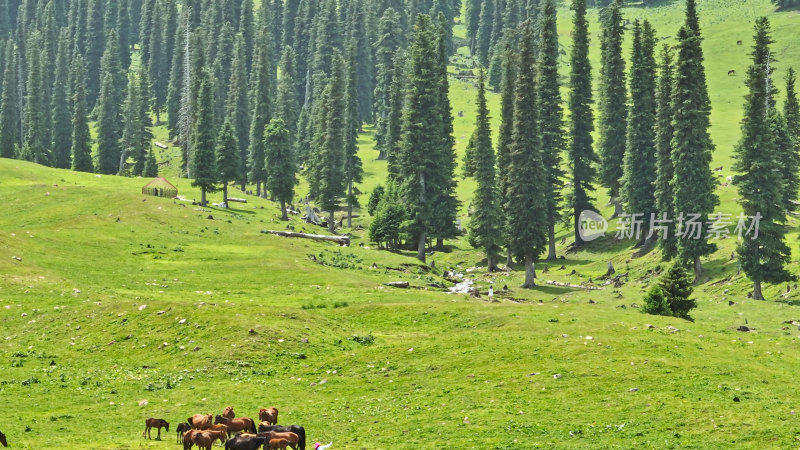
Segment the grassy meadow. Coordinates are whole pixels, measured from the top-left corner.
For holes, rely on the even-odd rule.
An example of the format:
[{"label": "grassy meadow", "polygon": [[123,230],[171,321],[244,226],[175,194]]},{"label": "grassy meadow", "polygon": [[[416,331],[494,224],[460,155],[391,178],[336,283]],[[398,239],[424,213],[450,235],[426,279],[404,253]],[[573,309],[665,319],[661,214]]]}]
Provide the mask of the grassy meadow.
[{"label": "grassy meadow", "polygon": [[[540,287],[522,291],[522,272],[487,274],[482,255],[461,238],[430,257],[436,268],[419,265],[409,252],[381,252],[367,240],[367,211],[358,211],[351,247],[271,236],[260,230],[323,231],[294,217],[281,223],[277,204],[253,196],[229,209],[193,206],[191,202],[142,196],[145,180],[56,170],[21,161],[0,159],[0,311],[0,397],[6,407],[0,425],[13,449],[176,449],[174,427],[194,413],[219,413],[230,404],[239,416],[255,417],[259,407],[277,406],[281,423],[304,425],[310,443],[334,441],[334,448],[361,449],[418,448],[792,448],[800,441],[800,401],[795,388],[800,352],[800,298],[795,287],[767,286],[765,303],[746,299],[751,286],[730,257],[736,239],[719,240],[719,250],[704,260],[706,280],[696,290],[695,322],[641,314],[641,298],[665,266],[656,250],[635,258],[632,243],[604,237],[577,253],[564,253],[571,241],[569,229],[559,228],[558,262],[537,264]],[[788,65],[800,70],[800,12],[776,12],[767,0],[700,0],[699,5],[712,110],[713,167],[720,167],[720,212],[739,214],[735,187],[725,186],[738,136],[753,21],[762,14],[772,19],[778,89]],[[476,92],[472,83],[450,80],[459,161],[474,124]],[[648,18],[663,41],[671,44],[683,19],[683,2],[665,1],[652,8],[627,7],[625,18]],[[386,175],[368,128],[358,141],[365,170],[361,204]],[[604,274],[608,260],[629,276],[626,283],[593,291],[544,285],[545,279],[579,285]],[[178,178],[179,149],[159,152],[162,171],[188,200],[200,197],[188,180]],[[457,271],[483,291],[482,298],[442,292],[453,284],[443,271]],[[147,416],[167,419],[172,429],[159,441],[141,438]],[[559,12],[560,43],[569,55],[572,13],[563,5]],[[790,219],[791,272],[800,275],[797,216]],[[599,73],[599,43],[596,11],[590,12],[593,72]],[[475,181],[458,180],[464,225]],[[489,95],[495,134],[499,124],[499,96]],[[612,215],[604,191],[597,192],[604,216]],[[410,281],[411,289],[392,289],[383,282]],[[157,126],[154,140],[168,144],[166,129]],[[567,82],[566,54],[561,69]]]}]

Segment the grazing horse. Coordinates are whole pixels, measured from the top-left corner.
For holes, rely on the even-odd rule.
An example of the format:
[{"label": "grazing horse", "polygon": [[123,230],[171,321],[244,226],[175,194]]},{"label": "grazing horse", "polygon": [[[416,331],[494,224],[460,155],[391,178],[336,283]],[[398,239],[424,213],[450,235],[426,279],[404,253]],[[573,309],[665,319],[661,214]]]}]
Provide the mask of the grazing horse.
[{"label": "grazing horse", "polygon": [[143,437],[148,437],[146,438],[151,439],[150,433],[152,428],[157,428],[158,433],[157,440],[161,440],[160,435],[161,428],[164,427],[166,430],[166,432],[169,432],[169,423],[163,419],[149,418],[145,420],[146,424],[146,427],[143,433]]},{"label": "grazing horse", "polygon": [[269,422],[270,425],[276,425],[278,422],[278,410],[274,407],[267,408],[269,409],[261,408],[259,411],[259,420],[262,422]]},{"label": "grazing horse", "polygon": [[211,414],[196,414],[186,420],[194,429],[206,429],[212,425],[213,415]]},{"label": "grazing horse", "polygon": [[225,445],[225,450],[257,450],[267,442],[266,437],[261,437],[250,434],[237,434],[236,436],[228,440]]},{"label": "grazing horse", "polygon": [[736,71],[732,69],[727,72],[727,73],[729,76],[736,75]]},{"label": "grazing horse", "polygon": [[743,41],[742,40],[738,40],[737,43],[737,45],[743,45]]},{"label": "grazing horse", "polygon": [[252,419],[245,417],[231,419],[218,415],[215,418],[214,424],[223,424],[229,427],[227,431],[229,438],[233,432],[243,431],[255,433],[256,431],[255,425]]},{"label": "grazing horse", "polygon": [[206,430],[188,430],[183,436],[183,442],[184,450],[189,450],[196,444],[201,450],[210,449],[211,444],[218,439],[223,443],[225,443],[227,439],[227,434],[223,431],[217,431],[208,429]]},{"label": "grazing horse", "polygon": [[289,441],[284,439],[271,439],[269,442],[268,446],[269,450],[286,450],[286,447],[289,446]]},{"label": "grazing horse", "polygon": [[235,413],[232,406],[226,406],[224,409],[222,416],[231,419],[235,418]]},{"label": "grazing horse", "polygon": [[296,434],[299,438],[299,450],[305,450],[306,446],[306,433],[304,427],[298,425],[282,426],[268,426],[261,424],[258,428],[259,433],[272,432],[270,431],[283,432],[290,432]]},{"label": "grazing horse", "polygon": [[176,430],[177,432],[177,443],[180,444],[183,442],[183,436],[187,431],[191,430],[191,428],[190,424],[186,422],[183,422],[178,425]]},{"label": "grazing horse", "polygon": [[1,443],[4,447],[8,447],[7,442],[5,434],[4,435],[1,431],[0,434],[0,445]]},{"label": "grazing horse", "polygon": [[266,437],[269,441],[276,440],[283,440],[287,441],[289,446],[294,450],[297,450],[299,442],[299,438],[298,435],[292,432],[284,432],[271,431],[267,432],[260,433],[257,435]]}]

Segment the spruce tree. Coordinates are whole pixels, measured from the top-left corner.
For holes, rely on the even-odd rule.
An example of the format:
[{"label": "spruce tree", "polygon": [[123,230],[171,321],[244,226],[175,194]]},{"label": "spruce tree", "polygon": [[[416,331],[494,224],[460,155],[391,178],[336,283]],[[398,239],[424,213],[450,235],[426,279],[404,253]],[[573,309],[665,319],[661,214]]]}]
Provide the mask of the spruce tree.
[{"label": "spruce tree", "polygon": [[623,174],[623,162],[626,144],[627,102],[625,67],[625,61],[622,55],[622,44],[624,29],[622,23],[622,0],[614,0],[603,23],[601,43],[601,79],[599,91],[599,140],[598,144],[601,159],[600,170],[600,180],[609,191],[610,198],[617,206],[616,216],[620,211],[620,204],[617,198],[620,193],[620,180]]},{"label": "spruce tree", "polygon": [[268,177],[267,187],[270,192],[281,204],[282,220],[288,220],[286,204],[291,202],[297,182],[296,171],[297,166],[294,156],[292,136],[282,119],[277,118],[271,120],[265,131],[265,143]]},{"label": "spruce tree", "polygon": [[104,19],[104,8],[105,0],[88,0],[88,14],[85,32],[85,40],[80,44],[85,46],[85,56],[87,69],[86,78],[88,104],[92,107],[96,102],[99,96],[101,81],[101,63],[104,53],[104,43],[107,47],[105,32]]},{"label": "spruce tree", "polygon": [[42,70],[41,34],[37,31],[33,31],[28,41],[26,58],[28,67],[27,77],[25,103],[23,115],[23,143],[19,158],[28,160],[40,164],[50,164],[50,142],[44,140],[45,118],[45,108],[50,106],[44,104],[44,77]]},{"label": "spruce tree", "polygon": [[[267,180],[267,174],[265,168],[265,151],[263,146],[265,129],[271,118],[270,94],[271,90],[270,82],[272,78],[270,71],[269,56],[264,45],[258,45],[253,62],[253,70],[251,76],[250,106],[251,106],[249,142],[248,177],[249,181],[256,184],[257,195],[261,195],[261,189]],[[266,27],[260,27],[261,32],[260,36],[265,36]],[[260,37],[259,41],[264,42]]]},{"label": "spruce tree", "polygon": [[674,189],[672,185],[674,170],[671,155],[672,141],[674,134],[673,122],[674,112],[672,101],[672,96],[674,80],[673,56],[668,44],[664,44],[662,49],[656,100],[657,104],[656,123],[656,180],[655,187],[656,209],[659,220],[666,216],[668,221],[664,224],[667,228],[660,238],[660,244],[664,260],[669,260],[677,256],[677,240],[674,221],[677,216],[674,205]]},{"label": "spruce tree", "polygon": [[20,123],[18,105],[18,90],[17,75],[18,59],[16,46],[13,40],[9,39],[6,44],[4,49],[5,57],[5,67],[2,82],[2,93],[0,99],[0,157],[7,158],[12,158],[16,155],[16,150],[20,145]]},{"label": "spruce tree", "polygon": [[239,177],[238,181],[243,192],[246,188],[247,178],[247,164],[249,145],[250,112],[248,103],[246,57],[244,50],[244,41],[241,34],[237,34],[234,49],[234,54],[229,85],[226,116],[233,126],[239,149]]},{"label": "spruce tree", "polygon": [[243,41],[244,53],[246,57],[246,63],[247,73],[249,74],[252,68],[256,34],[253,7],[253,2],[246,1],[242,3],[241,16],[239,22],[238,32],[242,35]]},{"label": "spruce tree", "polygon": [[99,173],[106,174],[117,174],[121,169],[121,155],[120,140],[122,136],[122,113],[121,109],[123,100],[124,84],[120,83],[122,73],[119,60],[118,41],[113,29],[109,37],[101,68],[102,76],[100,94],[95,111],[97,116],[97,140],[98,144],[96,168]]},{"label": "spruce tree", "polygon": [[502,213],[498,200],[498,193],[496,184],[495,155],[491,140],[491,132],[485,90],[485,73],[482,68],[479,73],[478,84],[477,111],[476,125],[473,135],[475,170],[477,185],[473,202],[475,213],[472,217],[469,226],[469,242],[472,247],[481,249],[485,252],[487,259],[487,271],[492,272],[497,271],[497,260],[501,250],[502,238],[501,221]]},{"label": "spruce tree", "polygon": [[375,139],[377,148],[380,152],[379,159],[386,159],[387,153],[385,146],[388,131],[388,120],[391,109],[391,96],[393,79],[397,70],[395,66],[395,60],[398,51],[401,46],[401,41],[400,37],[402,33],[397,12],[391,8],[387,8],[380,20],[378,32],[378,38],[375,44],[376,83],[374,95],[374,111],[376,122]]},{"label": "spruce tree", "polygon": [[555,239],[555,225],[558,220],[562,200],[561,191],[564,172],[561,166],[561,153],[564,148],[564,136],[563,115],[559,87],[558,60],[559,56],[556,9],[555,0],[544,0],[539,18],[540,44],[537,72],[538,78],[537,105],[542,157],[546,172],[545,196],[547,211],[549,249],[547,259],[556,260]]},{"label": "spruce tree", "polygon": [[547,244],[547,214],[545,194],[547,174],[543,164],[541,145],[539,138],[536,96],[537,91],[535,66],[533,26],[529,20],[524,23],[521,46],[519,53],[519,69],[516,81],[514,123],[509,158],[507,204],[507,233],[510,249],[513,254],[524,259],[525,267],[525,281],[522,288],[531,288],[535,286],[534,260],[540,256]]},{"label": "spruce tree", "polygon": [[357,142],[359,129],[361,125],[360,106],[358,91],[359,84],[357,55],[355,39],[351,39],[348,50],[347,65],[347,77],[345,90],[346,102],[345,112],[346,116],[345,143],[345,176],[347,187],[347,226],[352,228],[352,217],[353,209],[358,206],[358,200],[353,184],[363,182],[363,169],[361,160],[357,154],[358,150]]},{"label": "spruce tree", "polygon": [[223,185],[222,189],[223,193],[223,202],[228,206],[228,183],[239,180],[241,167],[240,162],[240,151],[236,136],[234,127],[229,118],[221,128],[217,139],[216,150],[216,167],[218,175],[218,181]]},{"label": "spruce tree", "polygon": [[387,161],[387,166],[388,174],[390,179],[396,179],[400,171],[398,166],[402,143],[404,105],[405,107],[406,79],[405,67],[406,63],[406,55],[404,51],[399,51],[396,56],[394,66],[394,73],[392,76],[392,84],[390,88],[390,98],[388,107],[389,111],[386,120],[386,134],[381,152],[383,152]]},{"label": "spruce tree", "polygon": [[161,125],[161,113],[163,110],[167,99],[169,76],[169,72],[171,61],[167,61],[166,40],[164,25],[162,18],[161,2],[157,1],[154,6],[154,17],[151,24],[149,44],[149,58],[147,65],[149,72],[149,78],[152,87],[153,109],[156,116],[156,125]]},{"label": "spruce tree", "polygon": [[771,116],[778,114],[772,101],[770,54],[769,46],[772,42],[769,21],[765,16],[756,20],[753,53],[753,63],[748,69],[746,83],[748,90],[744,108],[745,112],[742,124],[742,137],[736,148],[736,161],[734,169],[740,173],[735,180],[744,214],[750,216],[761,215],[757,236],[744,236],[737,248],[738,259],[742,269],[753,283],[753,299],[763,300],[762,283],[777,283],[789,281],[794,278],[784,267],[790,260],[790,250],[785,241],[785,208],[783,197],[785,186],[774,181],[781,178],[781,166],[783,162],[770,126]]},{"label": "spruce tree", "polygon": [[143,177],[148,178],[153,178],[158,177],[158,166],[157,162],[155,158],[154,149],[151,147],[147,154],[143,171]]},{"label": "spruce tree", "polygon": [[[630,86],[631,97],[627,128],[627,138],[624,159],[623,176],[621,180],[621,194],[629,214],[643,214],[642,218],[646,221],[657,211],[654,187],[657,175],[657,160],[655,151],[656,85],[655,71],[656,67],[654,55],[655,37],[649,22],[640,23],[637,19],[634,23],[633,29],[634,39],[631,59]],[[643,232],[639,244],[644,244],[646,236]]]},{"label": "spruce tree", "polygon": [[375,75],[373,71],[374,64],[372,60],[373,50],[370,46],[370,40],[368,36],[367,10],[365,0],[352,0],[351,6],[349,29],[349,38],[355,42],[356,50],[356,68],[358,85],[356,91],[358,95],[359,117],[359,131],[361,131],[361,123],[373,123],[373,100],[372,95],[375,88],[374,83]]},{"label": "spruce tree", "polygon": [[180,121],[181,101],[183,94],[184,86],[186,53],[185,55],[188,20],[188,13],[185,11],[180,20],[181,24],[175,36],[171,62],[169,82],[167,87],[166,110],[170,137],[175,137],[179,135],[180,131]]},{"label": "spruce tree", "polygon": [[474,47],[474,55],[485,68],[489,63],[489,55],[491,44],[492,29],[494,21],[494,0],[487,0],[483,2],[479,16],[479,24],[476,36],[476,41]]},{"label": "spruce tree", "polygon": [[122,67],[126,69],[131,65],[131,25],[129,9],[130,5],[130,0],[119,0],[119,6],[115,23],[119,41],[120,59]]},{"label": "spruce tree", "polygon": [[[682,27],[678,34],[678,50],[673,97],[674,120],[674,134],[672,148],[674,199],[675,212],[687,214],[699,214],[701,224],[713,211],[718,202],[718,198],[714,192],[715,183],[710,167],[713,144],[708,133],[710,106],[706,86],[700,35],[693,31],[692,23],[696,23],[696,17],[691,14],[692,9],[687,6],[687,24]],[[678,240],[679,256],[683,262],[694,264],[695,281],[699,283],[702,270],[700,257],[712,253],[717,245],[708,242],[704,226],[698,239],[684,238]],[[687,5],[693,5],[693,0],[688,0]]]},{"label": "spruce tree", "polygon": [[82,57],[79,53],[74,56],[71,66],[71,75],[70,77],[73,81],[71,93],[71,98],[73,107],[72,112],[72,135],[71,139],[72,169],[76,171],[87,172],[93,172],[93,167],[91,149],[91,137],[88,122],[88,109],[85,88],[85,64]]},{"label": "spruce tree", "polygon": [[785,100],[783,114],[786,120],[788,129],[790,134],[795,140],[796,144],[800,146],[800,103],[798,100],[796,89],[796,72],[791,66],[787,71],[785,80],[786,86],[786,98]]},{"label": "spruce tree", "polygon": [[795,71],[790,67],[787,71],[785,80],[786,84],[786,96],[783,111],[783,120],[785,123],[786,135],[781,141],[781,153],[784,159],[783,171],[786,188],[785,203],[788,211],[793,211],[797,209],[794,203],[797,197],[799,180],[798,179],[798,160],[800,152],[800,106],[795,89],[796,78]]},{"label": "spruce tree", "polygon": [[192,171],[193,177],[192,186],[201,188],[201,206],[207,206],[206,194],[214,190],[217,177],[215,154],[215,148],[216,138],[214,134],[214,103],[213,82],[209,70],[205,69],[198,74],[199,82],[199,89],[196,103],[197,107],[192,135],[193,139],[193,148]]},{"label": "spruce tree", "polygon": [[69,97],[68,81],[69,77],[68,48],[69,43],[66,32],[62,31],[56,63],[55,81],[52,91],[52,99],[50,109],[52,113],[52,141],[51,145],[53,158],[53,167],[67,169],[71,164],[70,152],[71,148],[71,115]]},{"label": "spruce tree", "polygon": [[314,167],[318,192],[318,202],[323,210],[329,212],[328,228],[331,233],[335,231],[335,223],[334,214],[345,191],[345,149],[346,139],[345,132],[347,124],[346,109],[346,72],[344,60],[336,50],[333,55],[331,76],[324,90],[320,100],[321,104],[320,116],[325,122],[318,124],[321,144]]},{"label": "spruce tree", "polygon": [[121,160],[124,164],[128,157],[132,156],[135,162],[133,167],[132,174],[136,177],[142,175],[144,169],[147,147],[143,145],[143,138],[141,134],[143,127],[141,123],[141,103],[143,100],[140,95],[139,88],[139,82],[137,78],[134,74],[129,74],[127,94],[123,106],[123,128],[120,147],[121,146],[122,155]]},{"label": "spruce tree", "polygon": [[498,183],[500,203],[502,210],[504,240],[507,251],[506,267],[510,268],[514,262],[509,244],[509,236],[504,232],[508,230],[506,222],[511,213],[510,205],[508,199],[509,188],[510,156],[514,125],[515,91],[517,58],[510,48],[506,48],[503,54],[501,92],[501,121],[498,139],[497,148]]},{"label": "spruce tree", "polygon": [[293,145],[297,132],[297,125],[299,114],[299,107],[297,100],[295,89],[295,81],[296,75],[294,70],[295,56],[293,49],[289,46],[285,46],[280,63],[281,76],[278,82],[278,88],[276,102],[276,116],[284,121],[284,125],[289,133],[290,141]]},{"label": "spruce tree", "polygon": [[282,47],[292,47],[294,43],[295,29],[295,25],[300,6],[301,0],[288,0],[284,3],[283,18],[283,24]]},{"label": "spruce tree", "polygon": [[596,211],[591,194],[595,189],[593,184],[596,175],[595,164],[599,161],[593,147],[594,115],[592,109],[592,82],[591,67],[588,56],[589,48],[588,22],[586,18],[586,0],[573,0],[571,7],[575,12],[573,23],[573,44],[571,56],[570,94],[569,101],[570,119],[568,157],[570,171],[571,191],[568,201],[572,214],[575,246],[580,247],[583,242],[581,236],[579,219],[581,212],[587,210]]}]

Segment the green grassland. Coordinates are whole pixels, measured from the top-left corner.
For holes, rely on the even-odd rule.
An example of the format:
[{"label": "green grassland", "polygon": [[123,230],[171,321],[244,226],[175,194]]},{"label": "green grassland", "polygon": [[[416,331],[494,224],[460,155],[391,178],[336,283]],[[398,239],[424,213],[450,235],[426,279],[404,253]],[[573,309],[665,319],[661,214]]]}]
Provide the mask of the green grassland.
[{"label": "green grassland", "polygon": [[[656,251],[635,258],[632,244],[605,237],[577,253],[564,254],[571,232],[560,228],[559,261],[537,265],[540,279],[579,284],[604,273],[608,260],[629,276],[627,284],[591,291],[543,285],[533,291],[520,290],[521,272],[486,274],[481,255],[460,238],[432,256],[436,269],[418,265],[410,253],[375,250],[365,235],[370,218],[360,211],[350,248],[261,234],[266,229],[320,232],[295,216],[281,223],[276,204],[253,196],[227,210],[141,195],[142,180],[49,169],[25,162],[0,159],[0,393],[5,409],[0,425],[14,449],[85,448],[97,449],[176,448],[172,431],[160,442],[141,439],[145,417],[163,417],[175,425],[194,413],[218,413],[231,404],[239,415],[254,416],[259,407],[278,406],[282,423],[304,424],[310,441],[334,441],[336,448],[710,448],[796,448],[800,433],[795,373],[800,357],[800,330],[791,321],[800,320],[796,289],[784,296],[786,285],[766,288],[767,303],[745,299],[750,286],[730,259],[736,240],[721,240],[719,251],[704,260],[706,281],[696,290],[695,322],[643,315],[636,305],[664,265]],[[797,11],[775,12],[767,1],[705,0],[699,2],[712,110],[715,167],[721,166],[720,183],[729,175],[741,114],[752,21],[767,13],[773,22],[778,81],[790,64],[800,69],[800,15]],[[451,92],[458,155],[462,155],[474,121],[474,85],[452,79]],[[627,8],[626,18],[648,18],[668,43],[682,22],[682,2],[665,2],[654,8]],[[376,161],[369,127],[358,143],[366,174],[361,188],[363,205],[371,189],[383,182],[386,162]],[[479,298],[442,292],[444,270],[454,270],[473,280],[484,294]],[[187,199],[200,197],[188,180],[176,178],[179,152],[173,147],[158,156],[164,172]],[[719,187],[722,212],[738,214],[735,187]],[[461,219],[465,224],[474,181],[460,179]],[[800,275],[797,218],[791,218],[792,272]],[[561,44],[569,52],[570,12],[560,9]],[[592,69],[599,71],[596,13],[592,12]],[[495,132],[499,121],[499,97],[489,98]],[[409,280],[412,289],[392,289],[383,282]],[[166,131],[161,126],[153,130],[157,141],[167,143]],[[598,203],[609,217],[606,194],[598,191]],[[744,323],[754,332],[735,331]],[[494,300],[484,293],[493,284]]]}]

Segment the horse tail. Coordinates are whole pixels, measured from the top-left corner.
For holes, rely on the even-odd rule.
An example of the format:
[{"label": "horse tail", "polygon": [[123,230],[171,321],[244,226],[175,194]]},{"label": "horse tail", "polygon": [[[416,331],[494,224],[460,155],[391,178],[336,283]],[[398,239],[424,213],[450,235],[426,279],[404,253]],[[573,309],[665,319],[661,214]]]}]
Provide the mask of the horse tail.
[{"label": "horse tail", "polygon": [[253,434],[257,434],[257,431],[255,426],[255,422],[251,419],[250,420],[250,430]]},{"label": "horse tail", "polygon": [[305,430],[302,426],[299,431],[301,431],[301,433],[299,433],[299,444],[300,450],[305,450],[306,444],[306,435]]}]

